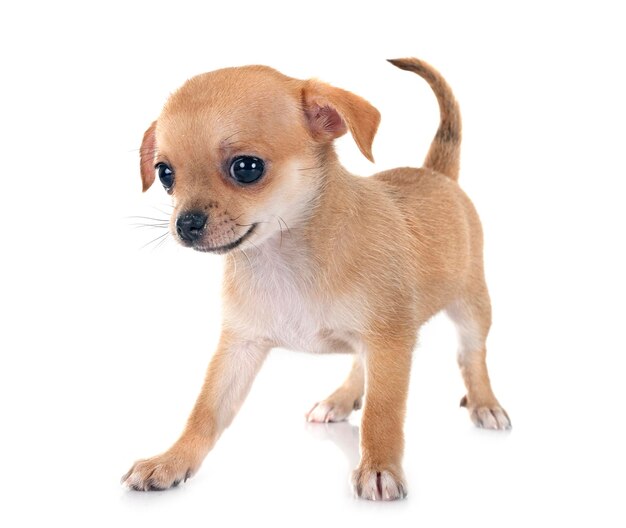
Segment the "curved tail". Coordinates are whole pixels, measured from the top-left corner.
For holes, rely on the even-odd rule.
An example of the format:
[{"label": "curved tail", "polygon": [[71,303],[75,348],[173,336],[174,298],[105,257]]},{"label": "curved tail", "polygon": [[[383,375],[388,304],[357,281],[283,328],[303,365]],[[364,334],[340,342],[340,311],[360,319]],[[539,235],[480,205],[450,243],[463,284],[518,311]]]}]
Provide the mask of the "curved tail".
[{"label": "curved tail", "polygon": [[461,120],[459,107],[450,87],[438,71],[423,61],[413,58],[393,59],[388,61],[398,68],[416,73],[427,81],[437,97],[440,110],[440,124],[424,162],[424,166],[446,175],[454,180],[458,179],[460,159],[461,127]]}]

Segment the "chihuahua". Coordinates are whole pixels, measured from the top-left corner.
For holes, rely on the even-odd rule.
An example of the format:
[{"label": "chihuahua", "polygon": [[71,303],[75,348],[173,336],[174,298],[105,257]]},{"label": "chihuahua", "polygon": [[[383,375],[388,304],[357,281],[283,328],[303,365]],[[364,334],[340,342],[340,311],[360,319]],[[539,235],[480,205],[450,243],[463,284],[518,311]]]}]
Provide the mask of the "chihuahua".
[{"label": "chihuahua", "polygon": [[396,168],[365,178],[352,175],[339,163],[332,141],[349,131],[363,155],[373,162],[372,145],[381,114],[364,99],[352,93],[315,80],[297,80],[263,65],[222,69],[191,78],[169,98],[157,120],[145,132],[140,152],[140,169],[144,192],[158,178],[174,203],[169,230],[180,244],[198,251],[227,255],[223,283],[223,318],[220,342],[206,373],[205,381],[182,435],[167,452],[135,463],[121,481],[134,490],[164,490],[192,476],[237,412],[271,348],[281,347],[317,353],[340,352],[354,354],[353,366],[345,382],[327,398],[315,404],[306,416],[309,422],[334,422],[344,420],[363,403],[360,462],[350,478],[356,496],[371,500],[394,500],[406,497],[407,489],[401,464],[404,450],[403,428],[412,355],[420,326],[443,309],[457,326],[459,337],[458,361],[467,392],[461,401],[476,426],[500,431],[511,428],[510,419],[494,395],[487,372],[485,343],[491,322],[491,307],[483,270],[481,223],[471,202],[458,185],[461,132],[460,110],[449,85],[433,67],[414,58],[389,61],[396,67],[416,73],[430,83],[440,107],[440,123],[422,168]]}]

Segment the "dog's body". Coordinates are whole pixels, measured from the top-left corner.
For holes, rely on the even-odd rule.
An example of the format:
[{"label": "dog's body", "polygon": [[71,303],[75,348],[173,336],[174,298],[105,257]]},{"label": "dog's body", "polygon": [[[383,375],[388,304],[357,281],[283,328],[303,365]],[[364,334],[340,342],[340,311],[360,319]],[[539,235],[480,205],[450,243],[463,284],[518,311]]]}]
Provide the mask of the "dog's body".
[{"label": "dog's body", "polygon": [[399,168],[361,179],[348,173],[337,160],[331,141],[349,130],[368,159],[379,119],[378,111],[356,95],[315,81],[298,81],[263,66],[220,70],[190,80],[170,98],[160,118],[147,130],[141,150],[144,191],[153,182],[155,161],[162,181],[176,199],[171,230],[183,244],[201,250],[228,254],[224,282],[224,322],[219,347],[208,369],[206,381],[182,437],[164,454],[135,464],[123,480],[134,489],[165,489],[192,475],[236,413],[270,349],[278,346],[317,353],[346,352],[355,354],[354,366],[342,387],[307,413],[310,421],[342,421],[365,400],[361,433],[362,459],[352,478],[356,493],[364,498],[388,500],[404,497],[406,490],[401,466],[404,415],[412,352],[419,327],[438,311],[446,310],[458,327],[460,339],[458,359],[468,392],[463,401],[476,425],[493,429],[509,429],[510,421],[491,391],[485,361],[485,342],[491,321],[490,303],[483,275],[481,226],[472,204],[457,184],[460,140],[460,113],[449,86],[433,68],[415,59],[391,61],[398,67],[418,73],[428,81],[440,102],[441,123],[422,169]]}]

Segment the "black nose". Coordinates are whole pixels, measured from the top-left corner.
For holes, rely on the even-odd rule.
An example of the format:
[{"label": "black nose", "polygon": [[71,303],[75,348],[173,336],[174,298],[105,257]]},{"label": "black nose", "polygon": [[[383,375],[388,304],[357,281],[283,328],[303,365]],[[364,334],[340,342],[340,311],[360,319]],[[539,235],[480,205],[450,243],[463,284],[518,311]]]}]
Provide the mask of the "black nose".
[{"label": "black nose", "polygon": [[200,213],[186,213],[181,215],[177,218],[176,225],[177,233],[182,240],[189,242],[193,242],[197,240],[201,237],[201,233],[207,221],[207,215]]}]

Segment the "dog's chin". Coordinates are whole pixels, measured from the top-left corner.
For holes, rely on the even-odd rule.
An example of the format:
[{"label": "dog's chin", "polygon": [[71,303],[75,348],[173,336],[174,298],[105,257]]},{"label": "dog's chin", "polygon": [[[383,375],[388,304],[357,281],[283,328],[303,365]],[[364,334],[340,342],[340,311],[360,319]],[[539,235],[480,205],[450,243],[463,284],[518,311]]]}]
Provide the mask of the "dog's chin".
[{"label": "dog's chin", "polygon": [[186,246],[190,247],[196,251],[201,252],[219,254],[217,255],[229,253],[235,249],[235,247],[231,247],[230,244],[225,246],[215,247],[204,245],[195,245]]},{"label": "dog's chin", "polygon": [[257,224],[252,224],[246,232],[242,236],[235,240],[224,245],[216,246],[204,243],[201,241],[189,243],[183,242],[184,245],[197,251],[218,254],[226,254],[236,249],[253,233]]}]

